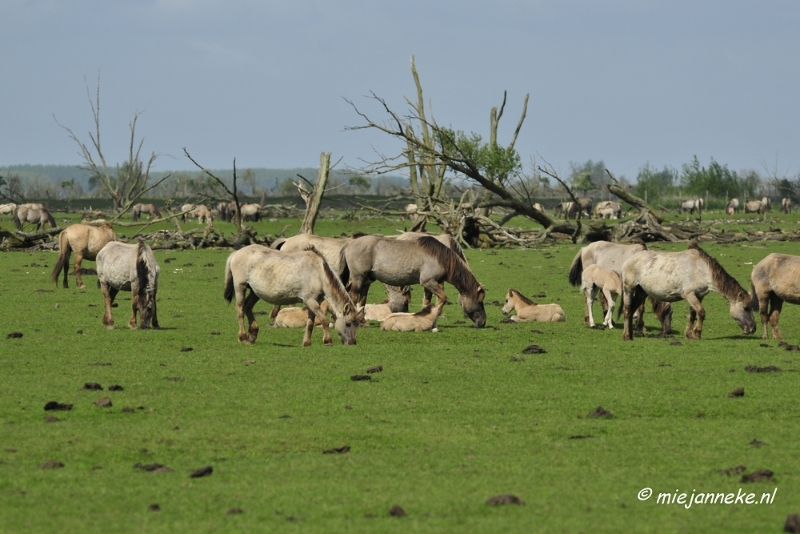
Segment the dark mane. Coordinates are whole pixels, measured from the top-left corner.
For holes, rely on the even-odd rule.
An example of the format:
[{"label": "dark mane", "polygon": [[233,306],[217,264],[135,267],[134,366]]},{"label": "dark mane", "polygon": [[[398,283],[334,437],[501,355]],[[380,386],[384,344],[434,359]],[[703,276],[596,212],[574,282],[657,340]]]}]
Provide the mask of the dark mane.
[{"label": "dark mane", "polygon": [[730,300],[736,299],[741,292],[745,292],[744,288],[720,265],[716,259],[709,255],[693,240],[687,249],[696,251],[699,255],[708,265],[711,271],[713,282],[721,294]]},{"label": "dark mane", "polygon": [[413,315],[415,316],[422,316],[427,315],[431,312],[434,307],[432,303],[430,303]]},{"label": "dark mane", "polygon": [[414,242],[426,252],[434,257],[446,271],[446,280],[454,286],[460,294],[467,292],[472,294],[478,291],[479,285],[476,279],[464,261],[460,258],[456,252],[441,243],[433,237],[429,236],[423,236]]},{"label": "dark mane", "polygon": [[523,301],[525,304],[530,305],[537,305],[539,304],[535,303],[522,294],[522,293],[515,289],[510,289],[509,291],[511,292]]},{"label": "dark mane", "polygon": [[333,271],[321,253],[312,245],[311,245],[306,248],[306,250],[315,253],[322,261],[323,270],[331,288],[335,291],[341,302],[346,303],[351,301],[350,297],[340,279]]}]

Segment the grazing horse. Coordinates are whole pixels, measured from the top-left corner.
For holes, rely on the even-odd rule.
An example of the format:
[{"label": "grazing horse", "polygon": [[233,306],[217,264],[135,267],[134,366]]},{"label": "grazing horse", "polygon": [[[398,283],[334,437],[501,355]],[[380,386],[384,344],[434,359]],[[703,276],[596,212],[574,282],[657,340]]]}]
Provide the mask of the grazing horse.
[{"label": "grazing horse", "polygon": [[737,213],[739,208],[739,201],[737,198],[734,198],[730,199],[726,206],[726,213],[729,215],[733,215]]},{"label": "grazing horse", "polygon": [[[320,319],[324,333],[323,344],[332,346],[332,341],[328,321],[320,306],[323,299],[327,300],[335,318],[334,327],[344,345],[356,345],[357,311],[344,286],[320,253],[313,247],[305,251],[293,253],[278,251],[259,245],[250,245],[230,254],[226,262],[224,298],[230,303],[235,296],[237,317],[239,324],[239,342],[250,344],[256,341],[259,328],[252,309],[259,299],[274,304],[293,304],[302,302],[308,307],[303,346],[310,346],[315,317]],[[245,315],[250,329],[245,328]]]},{"label": "grazing horse", "polygon": [[198,224],[202,224],[204,222],[207,224],[211,224],[213,219],[211,212],[205,205],[201,204],[196,205],[192,204],[184,204],[181,208],[181,216],[184,223],[188,220],[186,218],[197,217]]},{"label": "grazing horse", "polygon": [[30,222],[37,226],[37,230],[40,231],[44,229],[45,225],[49,223],[51,228],[55,228],[57,225],[55,220],[48,210],[38,203],[24,204],[18,205],[13,217],[13,221],[18,230],[22,230],[25,223]]},{"label": "grazing horse", "polygon": [[370,284],[376,280],[392,285],[401,287],[406,285],[419,284],[443,301],[447,298],[442,283],[447,281],[457,289],[460,295],[460,303],[466,315],[472,320],[475,327],[481,328],[485,326],[486,316],[484,305],[485,291],[477,281],[467,265],[457,254],[434,238],[427,235],[411,241],[400,240],[370,235],[366,235],[350,242],[344,249],[345,257],[350,274],[350,293],[355,302],[365,302]]},{"label": "grazing horse", "polygon": [[595,217],[599,217],[613,219],[619,219],[622,215],[622,207],[620,203],[612,201],[601,201],[596,205],[593,213]]},{"label": "grazing horse", "polygon": [[753,312],[758,303],[742,287],[716,260],[692,242],[687,250],[682,252],[668,252],[644,251],[637,253],[626,261],[622,270],[623,308],[624,322],[623,340],[633,341],[633,314],[642,305],[648,295],[659,301],[674,302],[685,299],[691,307],[685,334],[688,339],[700,339],[706,313],[701,302],[711,290],[724,296],[730,304],[730,315],[748,336],[756,330]]},{"label": "grazing horse", "polygon": [[566,316],[560,305],[554,303],[542,305],[533,302],[518,291],[510,288],[506,294],[504,306],[502,311],[504,315],[508,315],[512,311],[516,310],[518,315],[509,317],[512,322],[527,322],[531,321],[546,322],[565,322]]},{"label": "grazing horse", "polygon": [[765,207],[762,201],[758,200],[749,201],[745,202],[744,207],[744,213],[752,213],[765,214]]},{"label": "grazing horse", "polygon": [[435,307],[431,303],[418,312],[414,313],[404,313],[400,312],[389,315],[381,324],[381,330],[386,331],[416,332],[437,331],[437,320],[445,303],[445,300],[440,300]]},{"label": "grazing horse", "polygon": [[8,203],[6,204],[0,204],[0,215],[4,215],[9,214],[13,217],[17,209],[17,205],[13,203]]},{"label": "grazing horse", "polygon": [[699,215],[702,215],[703,200],[699,198],[691,200],[686,200],[681,203],[678,210],[680,213],[684,213],[687,211],[692,215],[696,209]]},{"label": "grazing horse", "polygon": [[153,216],[160,217],[162,216],[161,212],[155,204],[144,204],[140,203],[135,205],[134,206],[132,211],[133,213],[133,221],[138,221],[140,218],[142,213],[148,214],[148,220]]},{"label": "grazing horse", "polygon": [[382,321],[392,313],[407,313],[411,296],[411,290],[409,286],[404,286],[401,288],[384,284],[387,292],[387,298],[383,303],[377,304],[366,304],[364,308],[364,321]]},{"label": "grazing horse", "polygon": [[771,201],[770,197],[766,196],[762,197],[761,201],[764,207],[764,211],[767,212],[771,211]]},{"label": "grazing horse", "polygon": [[[279,311],[273,323],[273,327],[280,328],[305,328],[308,318],[308,307],[287,307]],[[326,316],[329,310],[329,305],[327,301],[323,300],[320,304],[320,309]],[[322,322],[319,317],[315,316],[314,326],[321,326]]]},{"label": "grazing horse", "polygon": [[595,325],[592,313],[592,304],[596,297],[598,292],[602,290],[608,304],[608,309],[604,319],[603,324],[610,329],[614,328],[612,317],[617,297],[622,293],[621,282],[619,275],[613,271],[594,264],[585,268],[582,273],[582,279],[581,290],[585,295],[587,300],[586,305],[589,311],[589,326],[594,327]]},{"label": "grazing horse", "polygon": [[127,244],[116,241],[112,241],[105,245],[97,255],[98,284],[104,294],[105,311],[102,323],[110,329],[115,328],[111,310],[114,299],[120,290],[132,292],[132,316],[129,322],[130,329],[137,329],[136,315],[138,310],[140,321],[138,327],[142,329],[158,328],[156,297],[160,268],[150,247],[140,240],[137,244]]},{"label": "grazing horse", "polygon": [[786,214],[791,213],[791,198],[787,197],[786,197],[782,199],[781,204],[781,211]]},{"label": "grazing horse", "polygon": [[74,251],[75,257],[73,269],[78,287],[82,289],[86,287],[81,276],[81,263],[83,259],[95,261],[100,250],[108,243],[117,239],[114,231],[110,223],[106,222],[101,226],[97,226],[82,224],[74,224],[66,228],[59,236],[59,256],[51,276],[52,281],[57,284],[60,272],[63,268],[63,288],[68,288],[68,272],[70,255]]},{"label": "grazing horse", "polygon": [[[625,261],[637,253],[646,250],[646,246],[642,244],[625,245],[603,241],[597,241],[581,249],[576,255],[571,265],[568,278],[571,285],[578,287],[581,283],[581,276],[584,269],[591,265],[596,264],[606,269],[613,271],[621,278],[622,268]],[[654,305],[654,310],[662,326],[662,333],[667,334],[671,333],[671,323],[672,309],[669,303]],[[644,327],[644,306],[638,312],[637,329],[641,331]],[[587,300],[583,322],[589,323],[590,306]],[[605,297],[601,292],[601,304],[605,315],[608,306]]]},{"label": "grazing horse", "polygon": [[762,339],[767,339],[767,321],[769,321],[774,339],[779,340],[783,339],[777,326],[784,301],[793,304],[800,304],[800,256],[772,253],[758,263],[753,269],[751,276],[751,294],[760,312],[762,327]]}]

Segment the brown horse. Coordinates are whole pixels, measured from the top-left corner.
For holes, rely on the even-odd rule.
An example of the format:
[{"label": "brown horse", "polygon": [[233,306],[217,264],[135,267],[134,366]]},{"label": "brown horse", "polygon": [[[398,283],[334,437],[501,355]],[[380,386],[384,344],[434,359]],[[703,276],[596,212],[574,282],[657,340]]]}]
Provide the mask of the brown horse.
[{"label": "brown horse", "polygon": [[784,301],[793,304],[800,304],[800,256],[772,253],[767,256],[754,267],[751,276],[751,294],[759,309],[763,328],[762,339],[767,339],[767,321],[769,321],[774,339],[778,340],[782,339],[778,326],[778,322]]},{"label": "brown horse", "polygon": [[82,289],[86,287],[82,280],[81,273],[81,263],[83,259],[95,261],[98,253],[109,242],[116,241],[116,235],[112,227],[107,221],[101,227],[84,224],[73,224],[62,231],[59,237],[59,256],[51,276],[52,281],[57,284],[60,272],[63,268],[63,288],[68,288],[68,277],[69,261],[71,253],[75,253],[73,269],[78,287]]},{"label": "brown horse", "polygon": [[45,225],[49,223],[51,228],[55,228],[57,225],[55,220],[48,210],[44,208],[41,204],[23,204],[18,206],[14,216],[13,221],[18,230],[22,230],[25,223],[30,222],[37,226],[37,230],[40,231],[44,229]]},{"label": "brown horse", "polygon": [[[622,264],[636,253],[646,250],[646,246],[642,244],[625,245],[603,241],[597,241],[581,249],[576,255],[571,265],[568,278],[571,285],[577,287],[581,285],[581,276],[584,269],[594,264],[614,272],[621,277],[622,273]],[[671,333],[671,325],[672,309],[669,303],[654,305],[654,310],[662,326],[662,333],[667,334]],[[637,325],[637,330],[642,330],[644,326],[644,307],[638,310]],[[600,300],[605,315],[609,305],[602,293]],[[585,309],[584,322],[589,324],[589,308],[588,301]]]},{"label": "brown horse", "polygon": [[424,236],[412,241],[405,241],[377,236],[368,235],[353,240],[344,248],[345,256],[350,276],[350,293],[355,302],[365,302],[370,284],[376,280],[396,286],[419,284],[443,301],[447,298],[442,283],[447,281],[459,291],[462,309],[478,328],[485,326],[486,316],[483,301],[485,297],[485,292],[465,263],[449,248],[443,245],[433,237]]},{"label": "brown horse", "polygon": [[144,204],[140,203],[135,205],[132,210],[133,216],[133,221],[138,221],[143,213],[148,215],[148,219],[152,216],[161,217],[162,215],[158,207],[154,204]]},{"label": "brown horse", "polygon": [[731,316],[747,336],[756,330],[752,309],[757,308],[757,301],[751,297],[734,278],[727,273],[717,261],[692,242],[687,250],[682,252],[641,251],[630,258],[623,264],[622,275],[624,328],[623,339],[630,342],[633,338],[633,315],[649,295],[658,301],[673,302],[686,299],[691,308],[685,335],[691,339],[700,339],[706,313],[701,302],[709,292],[714,291],[724,296],[729,302]]},{"label": "brown horse", "polygon": [[566,321],[566,316],[560,305],[554,303],[550,304],[538,304],[533,302],[518,291],[514,289],[510,288],[506,295],[502,314],[507,315],[512,311],[516,310],[517,315],[509,317],[512,322],[527,322],[531,321],[546,322],[562,322]]},{"label": "brown horse", "polygon": [[435,307],[431,303],[418,312],[414,313],[392,313],[381,323],[381,330],[386,331],[417,332],[438,331],[437,324],[437,320],[446,301],[440,300]]},{"label": "brown horse", "polygon": [[[403,241],[413,241],[425,236],[429,236],[433,237],[438,241],[449,248],[458,255],[459,258],[469,267],[469,263],[464,253],[462,248],[458,242],[452,235],[447,233],[439,234],[428,234],[421,232],[405,232],[393,238]],[[426,288],[423,292],[423,297],[422,306],[423,308],[430,304],[432,295]],[[461,303],[459,294],[458,300],[459,306]]]},{"label": "brown horse", "polygon": [[[303,346],[310,346],[315,317],[320,319],[324,332],[324,345],[331,345],[332,341],[327,318],[320,308],[320,301],[327,300],[336,319],[334,326],[343,344],[356,345],[355,329],[357,324],[356,309],[346,290],[321,254],[314,249],[293,253],[278,251],[259,245],[250,245],[230,254],[226,264],[224,297],[229,303],[235,296],[240,342],[251,344],[256,340],[259,328],[253,313],[253,306],[261,299],[273,304],[293,304],[303,302],[308,308]],[[249,330],[245,330],[245,315],[249,324]]]},{"label": "brown horse", "polygon": [[130,329],[137,329],[136,316],[138,311],[140,318],[139,329],[159,328],[157,316],[156,295],[160,269],[150,247],[140,240],[137,244],[127,244],[116,241],[112,241],[105,245],[97,255],[98,284],[104,294],[105,312],[102,323],[110,329],[115,328],[111,310],[113,302],[119,290],[132,292],[132,316],[129,322]]}]

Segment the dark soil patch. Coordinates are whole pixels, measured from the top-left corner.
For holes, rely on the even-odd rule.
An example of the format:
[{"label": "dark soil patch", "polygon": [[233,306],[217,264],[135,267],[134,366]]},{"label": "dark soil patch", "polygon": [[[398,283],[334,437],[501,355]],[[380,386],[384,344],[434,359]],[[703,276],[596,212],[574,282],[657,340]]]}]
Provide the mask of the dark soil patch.
[{"label": "dark soil patch", "polygon": [[7,339],[23,338],[23,333],[19,332],[12,332],[7,335]]},{"label": "dark soil patch", "polygon": [[[235,507],[237,508],[231,508],[227,511],[227,515],[236,515],[244,513],[244,512],[241,508]],[[212,264],[211,264],[212,266],[214,265]]]},{"label": "dark soil patch", "polygon": [[741,481],[743,483],[747,483],[765,481],[772,480],[774,474],[771,470],[765,469],[757,470],[750,474],[742,476]]},{"label": "dark soil patch", "polygon": [[516,356],[512,356],[510,359],[510,361],[515,362],[524,362],[525,360],[524,358]]},{"label": "dark soil patch", "polygon": [[88,364],[91,366],[109,366],[113,365],[109,362],[101,362],[97,361],[92,363]]},{"label": "dark soil patch", "polygon": [[164,465],[159,463],[143,464],[137,462],[133,467],[136,469],[148,472],[153,472],[164,473],[171,472],[173,470]]},{"label": "dark soil patch", "polygon": [[124,389],[121,385],[115,384],[111,385],[108,388],[109,391],[123,391]]},{"label": "dark soil patch", "polygon": [[155,503],[148,505],[148,509],[151,511],[160,511],[161,509],[160,505],[156,503]]},{"label": "dark soil patch", "polygon": [[525,354],[541,354],[546,353],[546,350],[541,347],[537,345],[531,345],[527,347],[521,351]]},{"label": "dark soil patch", "polygon": [[752,365],[745,366],[746,371],[751,373],[774,372],[781,372],[781,369],[773,365],[761,367]]},{"label": "dark soil patch", "polygon": [[189,352],[193,351],[193,347],[184,347],[180,349],[180,352]]},{"label": "dark soil patch", "polygon": [[786,519],[783,530],[788,533],[800,533],[800,515],[796,514],[789,514]]},{"label": "dark soil patch", "polygon": [[220,332],[218,331],[213,331],[209,333],[212,335],[220,335]]},{"label": "dark soil patch", "polygon": [[590,435],[586,434],[588,435],[577,435],[569,436],[568,440],[569,439],[572,440],[576,440],[593,438],[595,437],[594,435]]},{"label": "dark soil patch", "polygon": [[613,413],[608,410],[604,409],[602,406],[598,406],[596,409],[588,413],[586,417],[593,418],[612,418],[614,417]]},{"label": "dark soil patch", "polygon": [[73,406],[72,404],[60,403],[56,401],[50,401],[45,404],[44,409],[46,411],[67,411],[71,410]]},{"label": "dark soil patch", "polygon": [[494,506],[506,505],[511,504],[519,505],[523,505],[524,501],[520,498],[512,494],[502,494],[489,498],[486,502],[486,504]]},{"label": "dark soil patch", "polygon": [[46,415],[45,422],[48,423],[54,423],[59,422],[62,420],[57,417],[49,415],[47,417]]},{"label": "dark soil patch", "polygon": [[124,413],[135,413],[135,409],[131,407],[123,407],[121,411]]},{"label": "dark soil patch", "polygon": [[729,393],[728,396],[730,398],[735,398],[742,397],[745,395],[745,391],[744,387],[739,387]]},{"label": "dark soil patch", "polygon": [[198,478],[202,477],[209,476],[213,473],[213,467],[210,465],[208,465],[195,470],[190,474],[190,478]]},{"label": "dark soil patch", "polygon": [[389,512],[389,516],[394,517],[404,517],[407,515],[403,508],[398,505],[393,505],[390,510]]},{"label": "dark soil patch", "polygon": [[323,451],[323,454],[337,454],[348,453],[351,449],[349,445],[343,445],[345,446],[328,449]]},{"label": "dark soil patch", "polygon": [[101,384],[94,382],[88,382],[84,384],[83,389],[88,390],[103,390],[103,388]]},{"label": "dark soil patch", "polygon": [[748,444],[754,447],[759,448],[763,446],[767,445],[767,444],[756,439],[753,440]]},{"label": "dark soil patch", "polygon": [[99,407],[102,407],[106,408],[108,407],[112,407],[112,402],[110,398],[108,397],[104,397],[104,398],[94,401],[94,404]]},{"label": "dark soil patch", "polygon": [[175,382],[184,381],[184,378],[182,377],[178,377],[172,376],[174,377],[165,377],[166,380]]},{"label": "dark soil patch", "polygon": [[382,372],[384,366],[380,365],[376,365],[376,366],[371,367],[366,370],[366,373],[370,374]]},{"label": "dark soil patch", "polygon": [[42,469],[49,469],[62,468],[65,466],[62,462],[53,460],[51,460],[44,463],[39,466]]},{"label": "dark soil patch", "polygon": [[719,473],[727,476],[738,475],[744,472],[747,468],[743,465],[739,465],[737,466],[718,471]]},{"label": "dark soil patch", "polygon": [[372,380],[372,379],[371,375],[353,375],[349,378],[353,381],[368,381]]}]

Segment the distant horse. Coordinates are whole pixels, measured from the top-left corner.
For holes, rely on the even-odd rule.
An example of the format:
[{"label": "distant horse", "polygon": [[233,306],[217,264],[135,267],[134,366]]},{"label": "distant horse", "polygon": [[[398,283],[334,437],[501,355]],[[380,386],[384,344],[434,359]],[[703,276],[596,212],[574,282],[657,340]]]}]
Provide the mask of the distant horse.
[{"label": "distant horse", "polygon": [[518,291],[510,288],[507,292],[504,305],[502,311],[504,315],[508,315],[512,311],[516,310],[517,314],[509,319],[514,322],[527,322],[531,321],[546,322],[565,322],[566,316],[562,308],[557,304],[538,304],[533,302]]},{"label": "distant horse", "polygon": [[59,237],[59,256],[51,276],[52,281],[57,285],[59,274],[63,268],[63,288],[68,288],[68,271],[71,252],[75,251],[75,259],[73,265],[73,269],[78,287],[82,289],[86,287],[82,280],[81,273],[81,263],[83,259],[95,261],[100,250],[108,243],[117,239],[114,231],[110,223],[106,222],[101,226],[97,226],[82,224],[73,224],[62,231]]},{"label": "distant horse", "polygon": [[351,241],[344,249],[345,257],[350,275],[350,293],[355,302],[365,302],[370,284],[376,280],[392,285],[401,287],[406,285],[419,284],[436,296],[440,301],[447,299],[443,286],[445,281],[453,285],[459,292],[461,306],[465,313],[473,322],[474,327],[485,327],[486,317],[483,301],[485,297],[485,290],[477,281],[467,265],[455,252],[432,237],[426,236],[410,241],[399,240],[376,236],[367,235]]},{"label": "distant horse", "polygon": [[[597,241],[584,247],[576,254],[571,265],[568,277],[569,283],[575,287],[581,286],[581,276],[584,269],[591,265],[596,264],[606,269],[613,271],[621,278],[622,268],[625,261],[637,253],[646,250],[646,246],[642,244],[625,245],[603,241]],[[665,303],[653,307],[662,326],[662,333],[667,334],[671,333],[671,325],[672,309],[670,303]],[[641,331],[644,327],[644,309],[642,305],[637,318],[637,329]],[[587,301],[585,309],[584,322],[589,324],[589,316],[590,308]],[[601,294],[601,304],[605,315],[608,307],[605,296]]]},{"label": "distant horse", "polygon": [[387,298],[383,303],[377,304],[366,304],[364,308],[364,321],[384,321],[391,313],[407,313],[411,296],[411,290],[409,286],[405,286],[398,288],[384,284],[387,292]]},{"label": "distant horse", "polygon": [[437,330],[437,320],[445,303],[445,300],[440,300],[435,307],[431,303],[418,312],[414,313],[394,313],[388,316],[381,324],[381,330],[385,331],[420,332],[433,331]]},{"label": "distant horse", "polygon": [[594,216],[603,218],[616,219],[620,218],[622,215],[622,207],[620,203],[612,201],[600,201],[595,207],[594,212]]},{"label": "distant horse", "polygon": [[706,313],[701,302],[710,291],[720,293],[729,301],[731,316],[747,335],[752,334],[756,329],[752,310],[757,308],[757,301],[751,297],[733,277],[729,275],[717,261],[692,242],[687,250],[682,252],[641,251],[630,258],[623,264],[622,277],[624,327],[623,340],[629,341],[633,339],[633,314],[642,305],[648,295],[659,301],[673,302],[686,299],[691,308],[685,334],[689,339],[700,339]]},{"label": "distant horse", "polygon": [[[288,307],[280,310],[273,323],[273,327],[280,328],[305,328],[308,318],[309,307]],[[329,310],[329,305],[327,301],[323,300],[320,304],[320,309],[325,316]],[[315,315],[314,326],[321,326],[322,322],[319,317]],[[327,321],[327,317],[324,319]]]},{"label": "distant horse", "polygon": [[181,207],[182,219],[185,223],[189,217],[197,217],[198,225],[203,223],[212,224],[213,217],[209,209],[203,204],[196,205],[190,204],[186,204]]},{"label": "distant horse", "polygon": [[134,206],[132,211],[133,213],[133,221],[138,221],[140,218],[142,213],[148,214],[148,219],[152,216],[161,217],[162,215],[158,207],[154,204],[144,204],[140,203],[135,205]]},{"label": "distant horse", "polygon": [[698,216],[702,214],[703,200],[699,198],[691,200],[686,200],[681,203],[679,207],[679,212],[684,213],[688,211],[691,214],[693,214],[695,210],[698,212]]},{"label": "distant horse", "polygon": [[579,209],[577,204],[571,202],[562,202],[556,205],[553,210],[556,217],[563,215],[565,219],[569,219],[576,218]]},{"label": "distant horse", "polygon": [[761,201],[764,207],[764,211],[767,212],[771,211],[771,201],[770,197],[766,196],[762,197]]},{"label": "distant horse", "polygon": [[787,197],[786,197],[782,199],[781,204],[781,211],[786,214],[791,213],[791,198]]},{"label": "distant horse", "polygon": [[[332,345],[328,321],[320,306],[322,299],[327,300],[335,317],[334,327],[344,345],[356,345],[357,311],[344,286],[320,253],[313,248],[306,251],[293,253],[278,251],[259,245],[250,245],[230,254],[226,262],[224,298],[229,302],[235,297],[239,331],[239,342],[250,344],[256,340],[259,328],[253,312],[253,307],[260,299],[273,304],[287,305],[303,302],[308,308],[303,346],[310,346],[315,317],[320,319],[324,333],[323,344]],[[245,315],[250,329],[245,328]]]},{"label": "distant horse", "polygon": [[136,316],[138,311],[140,320],[138,327],[142,329],[158,328],[156,297],[160,268],[150,247],[140,240],[137,244],[127,244],[116,241],[112,241],[105,245],[97,255],[98,284],[104,294],[105,311],[102,323],[110,329],[115,328],[111,310],[115,297],[119,291],[130,291],[132,295],[132,314],[129,325],[132,330],[137,328]]},{"label": "distant horse", "polygon": [[730,199],[726,206],[726,213],[729,215],[733,215],[737,213],[738,213],[739,205],[739,201],[737,198],[733,198],[731,199]]},{"label": "distant horse", "polygon": [[753,269],[751,276],[751,295],[758,305],[755,309],[759,309],[762,323],[762,339],[767,339],[767,321],[769,320],[774,340],[782,340],[778,325],[783,303],[800,304],[800,286],[797,282],[800,278],[800,256],[772,253],[758,263]]},{"label": "distant horse", "polygon": [[0,204],[0,215],[4,215],[9,214],[13,217],[17,209],[17,205],[13,203],[8,203],[6,204]]},{"label": "distant horse", "polygon": [[762,201],[758,200],[749,201],[745,202],[744,207],[744,213],[752,213],[765,214],[765,207]]},{"label": "distant horse", "polygon": [[57,225],[55,220],[48,210],[44,208],[41,204],[24,204],[18,205],[14,216],[13,221],[18,230],[22,230],[25,223],[28,222],[35,224],[38,231],[42,231],[49,222],[51,228],[55,228]]},{"label": "distant horse", "polygon": [[612,317],[617,297],[622,293],[621,282],[619,275],[613,271],[602,267],[596,264],[594,264],[585,268],[582,273],[582,278],[581,291],[586,295],[586,305],[589,311],[589,327],[595,327],[592,311],[592,304],[596,297],[599,291],[602,291],[608,304],[608,309],[603,321],[603,325],[607,326],[610,330],[614,328]]},{"label": "distant horse", "polygon": [[[249,203],[247,204],[242,204],[240,207],[240,211],[243,221],[254,221],[256,222],[261,220],[261,208],[260,204],[254,203]],[[236,218],[235,211],[235,205],[234,210],[232,216],[234,220]]]}]

